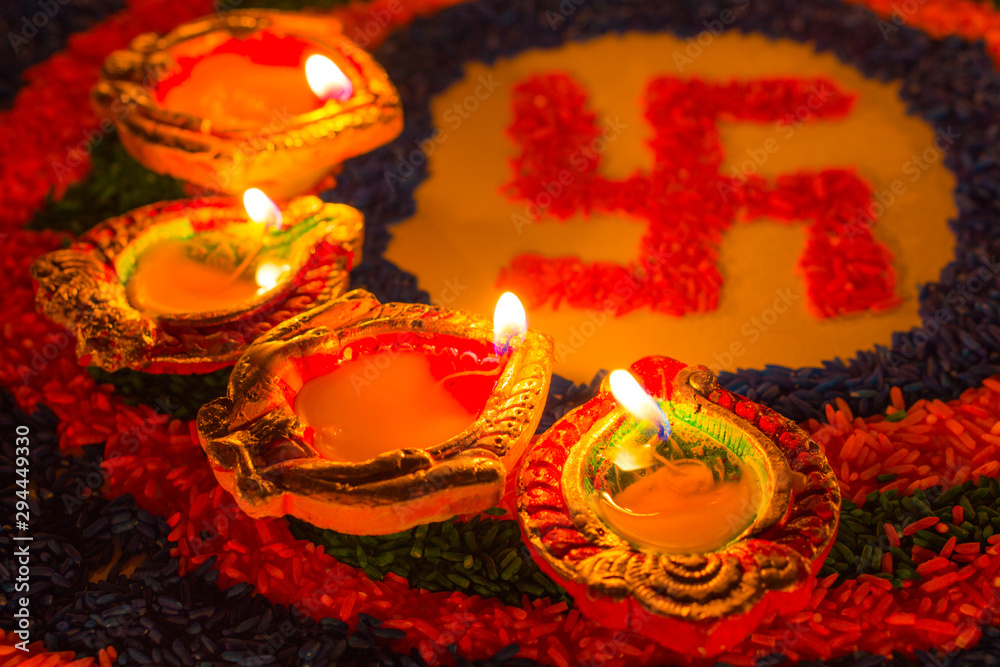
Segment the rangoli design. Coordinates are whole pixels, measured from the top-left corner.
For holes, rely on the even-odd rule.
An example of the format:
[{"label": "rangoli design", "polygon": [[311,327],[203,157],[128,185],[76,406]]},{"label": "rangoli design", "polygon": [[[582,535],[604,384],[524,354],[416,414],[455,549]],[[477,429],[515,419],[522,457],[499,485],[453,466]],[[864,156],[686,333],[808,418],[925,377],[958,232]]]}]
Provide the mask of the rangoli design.
[{"label": "rangoli design", "polygon": [[652,127],[653,169],[618,182],[600,175],[601,158],[616,130],[613,120],[600,121],[587,107],[588,97],[582,86],[567,74],[535,75],[516,86],[513,95],[514,120],[507,133],[521,149],[512,162],[513,179],[504,187],[509,197],[527,202],[526,215],[515,217],[515,225],[527,225],[549,218],[565,221],[573,214],[616,213],[649,221],[636,260],[626,264],[527,254],[518,255],[502,272],[498,283],[533,302],[601,309],[619,316],[643,307],[674,316],[716,310],[724,280],[719,264],[719,243],[734,221],[748,223],[765,217],[784,223],[808,222],[807,242],[797,264],[805,282],[809,308],[818,318],[887,310],[900,304],[891,252],[870,230],[880,213],[869,184],[848,167],[784,174],[771,183],[757,173],[759,164],[779,148],[778,139],[771,137],[733,175],[721,171],[725,156],[717,125],[719,119],[775,124],[779,131],[803,122],[840,118],[851,112],[855,98],[828,79],[767,79],[722,83],[662,76],[651,81],[646,89],[646,118]]}]

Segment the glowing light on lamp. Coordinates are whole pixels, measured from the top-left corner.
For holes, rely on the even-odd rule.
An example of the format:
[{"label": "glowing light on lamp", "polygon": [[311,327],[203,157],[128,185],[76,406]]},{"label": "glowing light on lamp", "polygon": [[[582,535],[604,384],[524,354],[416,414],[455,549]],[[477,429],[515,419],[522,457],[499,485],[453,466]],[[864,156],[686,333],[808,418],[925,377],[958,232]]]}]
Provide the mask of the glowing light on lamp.
[{"label": "glowing light on lamp", "polygon": [[[262,190],[255,188],[250,188],[244,192],[243,203],[247,214],[253,222],[261,226],[261,232],[267,229],[281,229],[283,224],[283,216],[279,207]],[[290,267],[261,261],[255,272],[255,280],[258,286],[257,294],[260,295],[274,288],[284,274]],[[257,238],[255,249],[247,254],[231,275],[226,285],[233,283],[246,271],[259,256],[264,246],[266,234],[262,233]]]},{"label": "glowing light on lamp", "polygon": [[657,401],[646,392],[629,372],[621,369],[612,372],[609,377],[609,383],[613,396],[632,416],[639,420],[641,427],[627,443],[617,449],[614,461],[615,465],[623,470],[645,469],[653,465],[656,439],[665,441],[669,439],[671,429],[669,420]]},{"label": "glowing light on lamp", "polygon": [[280,209],[262,190],[255,188],[250,188],[244,192],[243,201],[244,207],[251,220],[268,228],[281,229],[283,222],[283,217]]},{"label": "glowing light on lamp", "polygon": [[353,85],[350,78],[330,59],[317,53],[308,57],[305,64],[305,71],[308,84],[315,94],[323,100],[334,100],[340,102],[345,102],[354,94]]},{"label": "glowing light on lamp", "polygon": [[512,346],[524,340],[527,329],[526,314],[523,306],[517,296],[510,292],[504,292],[498,300],[494,314],[494,344],[498,354],[504,353]]},{"label": "glowing light on lamp", "polygon": [[620,469],[626,471],[645,469],[651,467],[653,463],[652,454],[652,447],[647,444],[631,448],[620,448],[615,452],[614,463]]},{"label": "glowing light on lamp", "polygon": [[638,420],[651,422],[658,427],[660,439],[666,440],[670,435],[670,421],[656,400],[645,391],[628,371],[618,369],[612,372],[609,377],[609,382],[612,393],[616,400],[633,416]]},{"label": "glowing light on lamp", "polygon": [[259,287],[258,294],[262,294],[273,289],[290,270],[290,266],[283,264],[277,264],[269,262],[262,262],[257,268],[255,275],[256,282]]}]

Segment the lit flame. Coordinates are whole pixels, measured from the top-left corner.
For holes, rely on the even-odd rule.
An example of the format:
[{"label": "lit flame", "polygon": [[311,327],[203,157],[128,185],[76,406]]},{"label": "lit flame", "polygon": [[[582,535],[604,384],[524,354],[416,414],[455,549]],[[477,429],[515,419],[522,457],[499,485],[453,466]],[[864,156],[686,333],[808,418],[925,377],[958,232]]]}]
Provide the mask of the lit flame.
[{"label": "lit flame", "polygon": [[251,220],[268,228],[281,229],[283,222],[283,217],[280,209],[262,190],[255,188],[250,188],[244,192],[243,203],[246,211]]},{"label": "lit flame", "polygon": [[670,434],[670,423],[668,418],[657,401],[646,392],[629,372],[621,369],[612,372],[609,377],[609,383],[613,396],[630,414],[641,422],[650,422],[659,429],[659,436],[662,441],[668,439]]},{"label": "lit flame", "polygon": [[255,274],[255,280],[259,287],[258,294],[262,294],[274,288],[291,268],[287,265],[277,264],[269,262],[262,262],[258,267]]},{"label": "lit flame", "polygon": [[315,54],[308,57],[305,64],[305,72],[308,83],[313,92],[324,101],[332,99],[341,102],[347,101],[354,94],[352,80],[330,59],[323,55]]},{"label": "lit flame", "polygon": [[499,297],[494,314],[494,344],[498,353],[502,354],[515,344],[523,340],[526,334],[527,328],[526,316],[524,308],[517,296],[510,292],[505,292]]}]

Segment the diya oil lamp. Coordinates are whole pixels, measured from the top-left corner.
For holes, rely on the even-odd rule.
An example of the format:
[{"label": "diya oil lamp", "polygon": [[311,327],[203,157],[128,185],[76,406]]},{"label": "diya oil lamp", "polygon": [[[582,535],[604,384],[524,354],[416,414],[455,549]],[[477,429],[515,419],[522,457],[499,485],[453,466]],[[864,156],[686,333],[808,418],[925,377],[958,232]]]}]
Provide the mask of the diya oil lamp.
[{"label": "diya oil lamp", "polygon": [[772,615],[793,613],[805,607],[815,585],[815,577],[832,545],[839,516],[840,494],[833,472],[817,445],[793,423],[769,409],[719,387],[712,373],[704,366],[689,366],[665,357],[646,357],[632,366],[633,376],[619,370],[605,379],[597,397],[566,415],[542,436],[527,453],[518,480],[518,515],[536,563],[565,587],[580,610],[610,628],[636,631],[681,654],[700,657],[715,656],[735,646]]},{"label": "diya oil lamp", "polygon": [[209,193],[235,193],[258,186],[281,200],[309,192],[340,162],[392,141],[402,129],[401,99],[383,69],[367,54],[343,35],[340,22],[328,16],[251,10],[234,11],[184,24],[161,38],[151,33],[134,38],[128,49],[110,54],[90,98],[99,116],[113,118],[126,151],[151,170],[193,183]]},{"label": "diya oil lamp", "polygon": [[312,195],[295,199],[280,208],[259,191],[247,191],[244,207],[231,198],[209,198],[153,204],[102,222],[84,234],[68,248],[40,256],[30,270],[38,286],[36,300],[45,316],[75,333],[79,360],[111,371],[127,368],[149,372],[201,373],[232,365],[251,341],[284,320],[344,293],[348,284],[348,272],[360,259],[363,230],[363,216],[350,206],[325,203]]},{"label": "diya oil lamp", "polygon": [[253,517],[291,515],[321,527],[352,534],[390,534],[421,524],[494,507],[502,497],[507,471],[518,459],[540,420],[551,373],[552,340],[527,328],[519,302],[513,305],[513,327],[505,312],[506,297],[500,301],[495,322],[482,315],[419,304],[383,303],[360,289],[278,325],[248,348],[233,369],[226,396],[206,404],[198,414],[198,432],[216,477],[244,511]]}]

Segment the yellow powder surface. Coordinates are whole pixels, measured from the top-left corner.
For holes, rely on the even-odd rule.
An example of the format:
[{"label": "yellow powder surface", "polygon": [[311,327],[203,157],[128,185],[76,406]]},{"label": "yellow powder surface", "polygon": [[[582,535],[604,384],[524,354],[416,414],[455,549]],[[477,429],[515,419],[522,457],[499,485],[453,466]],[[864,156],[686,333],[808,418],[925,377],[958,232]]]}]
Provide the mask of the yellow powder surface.
[{"label": "yellow powder surface", "polygon": [[926,152],[933,154],[934,132],[924,121],[907,115],[896,86],[870,81],[829,54],[818,54],[808,45],[735,34],[716,37],[689,62],[676,60],[691,44],[670,35],[607,36],[552,51],[533,50],[490,66],[475,64],[467,67],[466,78],[435,99],[432,108],[440,134],[426,146],[431,177],[416,190],[417,213],[396,227],[386,257],[416,275],[435,303],[490,314],[501,291],[495,286],[501,268],[522,252],[624,262],[636,259],[645,221],[615,215],[577,216],[562,224],[548,218],[517,231],[511,216],[525,214],[525,202],[509,201],[499,190],[511,178],[508,162],[518,149],[504,134],[511,121],[510,98],[513,86],[536,73],[565,72],[584,84],[600,123],[611,119],[624,127],[602,156],[602,173],[617,180],[651,165],[651,153],[644,143],[651,137],[642,96],[649,79],[661,76],[698,77],[718,82],[769,77],[828,77],[859,97],[853,113],[841,120],[808,122],[790,132],[774,123],[724,123],[719,126],[727,160],[722,173],[729,174],[772,139],[779,145],[758,168],[767,179],[799,170],[854,167],[877,191],[901,190],[872,231],[894,252],[902,306],[889,312],[820,320],[808,311],[803,283],[795,268],[805,243],[805,224],[786,225],[767,220],[733,226],[720,246],[724,285],[717,311],[678,318],[642,310],[617,318],[564,307],[556,310],[548,306],[528,312],[531,327],[554,336],[557,346],[555,372],[577,380],[589,380],[598,369],[623,367],[648,354],[664,354],[719,370],[775,364],[804,366],[890,342],[891,333],[918,325],[918,285],[934,280],[953,254],[954,240],[946,221],[957,213],[951,196],[955,180],[939,161],[915,163]]}]

